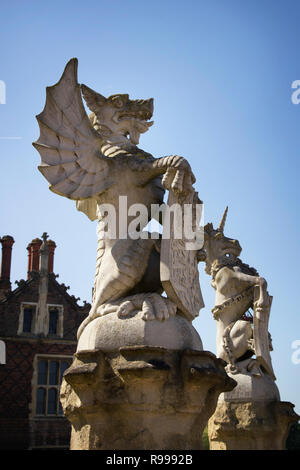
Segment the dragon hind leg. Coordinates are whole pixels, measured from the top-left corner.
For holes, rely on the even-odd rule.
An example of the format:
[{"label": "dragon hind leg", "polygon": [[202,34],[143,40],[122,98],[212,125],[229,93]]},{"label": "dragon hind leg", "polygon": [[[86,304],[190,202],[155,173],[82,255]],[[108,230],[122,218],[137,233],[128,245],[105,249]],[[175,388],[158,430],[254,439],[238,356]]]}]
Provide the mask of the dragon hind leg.
[{"label": "dragon hind leg", "polygon": [[122,298],[126,294],[133,290],[136,285],[140,282],[147,268],[151,252],[154,246],[154,240],[148,239],[140,239],[136,240],[128,239],[123,240],[119,240],[110,248],[106,249],[101,261],[101,267],[97,276],[95,284],[95,290],[92,308],[90,314],[94,314],[104,303]]}]

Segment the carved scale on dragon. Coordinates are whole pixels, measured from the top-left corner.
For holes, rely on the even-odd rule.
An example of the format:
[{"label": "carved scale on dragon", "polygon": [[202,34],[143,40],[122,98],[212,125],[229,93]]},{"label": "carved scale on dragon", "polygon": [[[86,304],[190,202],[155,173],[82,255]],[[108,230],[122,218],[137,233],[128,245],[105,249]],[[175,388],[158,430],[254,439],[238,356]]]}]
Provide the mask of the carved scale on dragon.
[{"label": "carved scale on dragon", "polygon": [[[141,133],[145,133],[154,122],[149,121],[153,113],[153,99],[143,100],[130,100],[128,94],[117,94],[106,98],[84,85],[80,86],[77,80],[78,59],[70,59],[59,82],[53,86],[47,87],[45,108],[37,118],[40,129],[40,138],[33,144],[42,157],[39,169],[50,184],[50,189],[55,193],[75,201],[77,209],[86,214],[90,220],[98,220],[98,243],[95,279],[91,311],[78,330],[78,339],[87,324],[97,317],[117,311],[119,317],[125,316],[134,310],[143,312],[143,318],[147,320],[156,319],[165,320],[179,312],[176,300],[161,295],[165,289],[161,282],[160,269],[160,258],[161,240],[114,237],[109,231],[103,231],[105,215],[102,205],[109,204],[114,205],[117,223],[116,230],[120,235],[119,218],[119,196],[126,196],[128,207],[137,203],[142,204],[150,210],[151,204],[162,204],[165,190],[168,189],[172,195],[182,202],[198,199],[193,187],[195,179],[188,162],[182,157],[176,155],[160,158],[156,158],[137,147]],[[195,298],[195,311],[197,315],[203,304],[199,285]],[[83,105],[82,94],[92,113],[88,116]],[[124,236],[133,217],[128,216]],[[145,220],[140,229],[144,228],[150,220]]]},{"label": "carved scale on dragon", "polygon": [[[218,228],[214,229],[211,223],[206,224],[204,229],[205,233],[206,273],[212,276],[211,284],[216,292],[215,305],[212,312],[217,324],[217,356],[228,362],[227,371],[232,374],[245,373],[257,376],[267,374],[275,381],[270,354],[270,350],[272,350],[271,337],[268,331],[268,325],[272,299],[267,290],[267,283],[265,279],[259,276],[258,271],[244,263],[238,258],[242,250],[238,241],[224,236],[224,228],[228,210],[227,206]],[[254,312],[249,314],[249,308]]]}]

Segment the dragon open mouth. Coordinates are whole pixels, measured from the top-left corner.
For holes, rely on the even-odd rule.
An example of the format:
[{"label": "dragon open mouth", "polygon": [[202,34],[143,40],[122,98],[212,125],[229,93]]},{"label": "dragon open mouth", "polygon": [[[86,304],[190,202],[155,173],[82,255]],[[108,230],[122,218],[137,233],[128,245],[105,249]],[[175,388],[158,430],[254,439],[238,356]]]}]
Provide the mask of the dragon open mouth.
[{"label": "dragon open mouth", "polygon": [[153,125],[153,121],[150,121],[151,117],[152,117],[152,113],[148,112],[143,112],[141,111],[137,113],[135,112],[129,113],[131,112],[118,113],[114,116],[113,120],[118,124],[120,123],[124,123],[125,124],[127,122],[136,126],[136,127],[141,129],[140,131],[141,133],[146,132],[151,125]]},{"label": "dragon open mouth", "polygon": [[149,111],[129,112],[128,111],[124,112],[118,113],[118,119],[120,120],[132,118],[138,119],[143,121],[147,121],[152,118],[152,113]]},{"label": "dragon open mouth", "polygon": [[154,122],[150,120],[153,114],[149,111],[126,111],[122,112],[119,112],[114,115],[113,120],[118,126],[122,128],[123,135],[127,137],[133,144],[138,145],[139,141],[140,134],[144,133],[152,126]]}]

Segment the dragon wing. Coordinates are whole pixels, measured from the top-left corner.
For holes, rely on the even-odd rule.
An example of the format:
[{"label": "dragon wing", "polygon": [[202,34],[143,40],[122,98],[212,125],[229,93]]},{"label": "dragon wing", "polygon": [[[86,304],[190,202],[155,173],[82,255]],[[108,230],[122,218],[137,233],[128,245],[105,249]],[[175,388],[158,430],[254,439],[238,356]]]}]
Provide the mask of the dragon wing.
[{"label": "dragon wing", "polygon": [[58,83],[46,89],[46,102],[43,112],[36,117],[40,128],[40,138],[32,144],[39,151],[41,158],[41,164],[38,168],[50,184],[50,189],[60,195],[75,200],[85,200],[103,192],[112,186],[113,182],[112,174],[110,170],[111,160],[103,155],[100,150],[102,140],[92,127],[83,105],[80,89],[77,79],[77,71],[78,63],[77,59],[71,59],[66,66],[63,74]]}]

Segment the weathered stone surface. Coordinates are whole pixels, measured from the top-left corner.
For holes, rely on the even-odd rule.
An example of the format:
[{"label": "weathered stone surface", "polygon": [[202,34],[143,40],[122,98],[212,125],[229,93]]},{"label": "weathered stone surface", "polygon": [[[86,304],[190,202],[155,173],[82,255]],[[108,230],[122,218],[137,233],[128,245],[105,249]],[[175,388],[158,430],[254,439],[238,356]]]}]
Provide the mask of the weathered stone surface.
[{"label": "weathered stone surface", "polygon": [[223,391],[232,389],[236,383],[224,372],[224,362],[209,352],[188,350],[172,351],[162,348],[140,347],[127,347],[114,352],[90,351],[76,353],[75,361],[65,373],[61,391],[61,400],[65,414],[72,424],[71,449],[92,449],[96,450],[113,449],[117,450],[150,449],[201,449],[203,430],[215,408],[219,394]]},{"label": "weathered stone surface", "polygon": [[[184,226],[187,220],[183,221],[183,217],[176,217],[176,211],[170,219],[170,233],[166,233],[169,227],[164,226],[164,231],[162,236],[160,253],[161,257],[160,266],[160,275],[163,287],[168,296],[174,303],[185,317],[191,321],[200,314],[198,313],[204,306],[199,280],[197,252],[203,247],[204,239],[204,235],[200,244],[196,239],[196,221],[197,209],[202,206],[197,194],[193,190],[187,194],[179,195],[170,190],[168,201],[168,207],[176,207],[180,214],[186,214],[188,205],[193,208],[194,218],[193,234],[185,234]],[[180,239],[177,238],[176,233],[179,228],[182,235]]]},{"label": "weathered stone surface", "polygon": [[[137,147],[140,135],[148,130],[153,111],[153,100],[130,100],[127,94],[113,95],[107,98],[85,86],[77,83],[77,59],[72,59],[66,66],[61,79],[53,86],[47,87],[45,108],[37,118],[40,128],[40,137],[34,145],[41,155],[40,171],[50,184],[50,189],[59,195],[76,201],[76,207],[92,220],[98,220],[98,240],[96,270],[91,310],[78,329],[78,345],[76,359],[65,375],[61,395],[64,412],[73,425],[71,449],[201,449],[203,427],[214,410],[219,395],[222,391],[231,390],[236,383],[226,375],[225,363],[210,353],[202,351],[202,341],[188,320],[193,320],[203,306],[198,276],[198,247],[187,250],[185,239],[171,235],[169,244],[141,232],[152,218],[151,207],[162,205],[165,189],[169,190],[169,201],[179,202],[181,207],[192,202],[193,209],[199,201],[194,188],[195,178],[187,159],[177,155],[156,158]],[[88,118],[84,107],[82,95],[92,112]],[[192,226],[197,226],[196,216],[192,215]]]},{"label": "weathered stone surface", "polygon": [[[212,276],[212,285],[216,292],[215,305],[212,310],[217,326],[217,356],[227,361],[226,372],[238,383],[234,389],[220,395],[215,413],[209,420],[208,433],[211,449],[284,449],[287,435],[291,424],[298,419],[290,403],[280,402],[280,394],[275,382],[276,378],[273,369],[270,352],[273,348],[268,328],[272,299],[267,290],[267,284],[264,278],[260,277],[256,270],[242,262],[238,257],[242,250],[238,241],[224,236],[224,227],[228,209],[227,207],[218,228],[214,229],[212,224],[206,224],[205,231],[206,272]],[[252,308],[252,313],[247,310]]]},{"label": "weathered stone surface", "polygon": [[[271,338],[268,331],[268,325],[272,299],[267,290],[267,283],[264,278],[260,277],[256,270],[242,262],[238,257],[242,250],[238,240],[229,238],[224,235],[224,228],[228,209],[227,207],[217,230],[210,223],[205,226],[205,232],[206,272],[212,276],[211,284],[216,293],[215,300],[215,305],[212,311],[217,327],[217,356],[225,360],[228,364],[228,371],[237,374],[241,373],[254,375],[266,373],[275,380],[270,353],[272,347]],[[249,308],[253,310],[253,315],[248,313]]]},{"label": "weathered stone surface", "polygon": [[282,450],[286,448],[286,441],[290,427],[294,423],[298,421],[299,417],[293,410],[294,406],[288,402],[271,401],[265,402],[254,402],[254,401],[242,403],[219,401],[215,412],[209,421],[208,430],[210,450]]},{"label": "weathered stone surface", "polygon": [[[146,320],[167,319],[181,309],[180,313],[193,320],[203,305],[198,279],[197,250],[191,251],[180,266],[181,273],[193,273],[193,278],[186,276],[190,289],[186,302],[181,303],[179,299],[187,295],[182,288],[177,303],[169,299],[165,300],[161,295],[164,290],[160,277],[160,240],[139,236],[152,217],[151,211],[152,205],[162,205],[165,189],[170,190],[175,199],[179,194],[183,203],[193,200],[195,192],[193,185],[195,178],[187,160],[178,155],[156,158],[137,147],[140,135],[148,130],[152,124],[153,100],[130,100],[128,94],[116,94],[107,98],[84,85],[79,85],[77,77],[77,59],[71,59],[66,66],[61,78],[55,85],[47,88],[47,100],[43,111],[37,118],[40,128],[40,137],[34,145],[41,155],[40,171],[50,184],[50,189],[59,195],[76,201],[76,207],[92,220],[98,220],[98,240],[96,268],[92,304],[88,319],[81,327],[80,333],[88,323],[98,316],[111,312],[114,307],[120,316],[123,311],[137,308],[130,295],[139,293],[143,298],[139,307]],[[177,270],[171,280],[177,289],[182,284]],[[83,97],[92,112],[89,116],[85,112]],[[137,220],[137,211],[144,213]],[[122,302],[117,305],[113,303],[121,298]],[[191,311],[186,310],[187,304]],[[132,237],[133,231],[137,237]],[[170,266],[171,272],[175,266]]]},{"label": "weathered stone surface", "polygon": [[232,391],[223,393],[219,396],[219,401],[234,402],[251,402],[280,401],[280,394],[277,386],[273,379],[267,374],[261,374],[255,375],[252,373],[243,371],[244,373],[232,374],[228,371],[228,375],[234,379],[237,383],[236,387]]},{"label": "weathered stone surface", "polygon": [[86,350],[91,350],[114,351],[125,346],[150,346],[163,347],[171,350],[192,349],[200,351],[203,349],[201,340],[199,335],[191,323],[181,316],[177,315],[162,322],[155,319],[151,321],[144,321],[142,311],[136,314],[132,314],[125,318],[119,318],[115,311],[102,317],[97,318],[87,325],[80,337],[78,342],[77,351]]}]

